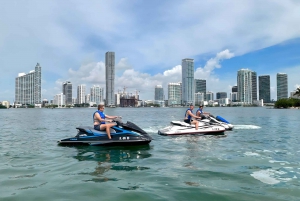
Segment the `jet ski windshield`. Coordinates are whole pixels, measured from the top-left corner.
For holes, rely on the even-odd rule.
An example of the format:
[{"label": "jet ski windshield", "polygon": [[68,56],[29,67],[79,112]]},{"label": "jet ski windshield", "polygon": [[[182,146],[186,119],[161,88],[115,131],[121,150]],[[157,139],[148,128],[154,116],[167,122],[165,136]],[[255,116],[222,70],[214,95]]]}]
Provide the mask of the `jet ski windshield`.
[{"label": "jet ski windshield", "polygon": [[129,121],[127,121],[126,124],[122,124],[122,127],[129,130],[135,131],[142,134],[147,134],[147,133],[135,124]]}]

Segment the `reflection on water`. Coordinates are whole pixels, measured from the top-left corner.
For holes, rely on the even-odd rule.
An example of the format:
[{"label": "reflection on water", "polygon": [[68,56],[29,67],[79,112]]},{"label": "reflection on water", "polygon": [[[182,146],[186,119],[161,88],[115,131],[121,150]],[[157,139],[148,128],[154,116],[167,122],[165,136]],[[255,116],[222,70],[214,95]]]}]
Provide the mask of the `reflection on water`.
[{"label": "reflection on water", "polygon": [[89,173],[93,178],[85,181],[101,182],[112,181],[117,181],[117,178],[111,178],[106,175],[112,175],[107,172],[112,171],[134,171],[150,169],[149,167],[145,167],[136,165],[130,165],[135,163],[137,160],[151,157],[151,154],[149,152],[151,149],[150,145],[142,145],[144,146],[120,147],[102,147],[86,146],[74,147],[77,151],[77,155],[73,157],[81,162],[88,161],[96,161],[97,165],[94,171]]}]

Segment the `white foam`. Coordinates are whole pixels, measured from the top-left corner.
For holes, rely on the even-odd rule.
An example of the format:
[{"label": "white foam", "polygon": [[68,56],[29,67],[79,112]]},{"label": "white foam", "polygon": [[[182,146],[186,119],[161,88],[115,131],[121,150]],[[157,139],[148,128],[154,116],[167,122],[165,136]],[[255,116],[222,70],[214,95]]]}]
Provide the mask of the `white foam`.
[{"label": "white foam", "polygon": [[245,152],[244,155],[249,156],[260,156],[260,154],[252,152]]},{"label": "white foam", "polygon": [[279,161],[273,160],[269,160],[270,163],[280,163],[281,165],[290,164],[289,162],[285,161]]},{"label": "white foam", "polygon": [[276,184],[280,182],[280,181],[274,178],[273,179],[274,173],[276,171],[269,169],[265,170],[261,170],[254,172],[251,174],[250,175],[256,179],[264,183],[269,184]]},{"label": "white foam", "polygon": [[261,127],[254,125],[234,125],[234,129],[260,129]]}]

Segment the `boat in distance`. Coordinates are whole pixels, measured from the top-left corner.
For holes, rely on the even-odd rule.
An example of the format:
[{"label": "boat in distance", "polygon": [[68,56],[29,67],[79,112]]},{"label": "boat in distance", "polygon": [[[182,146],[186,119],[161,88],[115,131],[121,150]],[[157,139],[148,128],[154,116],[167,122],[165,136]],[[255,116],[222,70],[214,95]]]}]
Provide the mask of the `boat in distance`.
[{"label": "boat in distance", "polygon": [[204,122],[199,122],[198,130],[195,129],[195,125],[193,125],[186,123],[182,121],[171,121],[171,125],[159,130],[158,129],[158,134],[163,135],[225,135],[225,129],[223,126],[217,125],[211,125]]},{"label": "boat in distance", "polygon": [[104,146],[123,146],[142,145],[149,144],[153,138],[146,133],[146,132],[133,123],[129,121],[122,123],[120,119],[115,121],[116,125],[111,127],[110,131],[111,135],[111,139],[109,139],[105,131],[99,131],[90,126],[83,126],[77,127],[78,131],[77,135],[74,137],[63,139],[58,141],[58,145],[75,146],[81,145]]}]

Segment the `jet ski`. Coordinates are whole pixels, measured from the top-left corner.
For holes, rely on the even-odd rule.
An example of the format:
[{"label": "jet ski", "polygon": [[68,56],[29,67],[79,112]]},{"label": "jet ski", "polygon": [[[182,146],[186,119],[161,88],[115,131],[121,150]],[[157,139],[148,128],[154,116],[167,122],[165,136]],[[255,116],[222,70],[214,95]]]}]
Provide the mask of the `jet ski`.
[{"label": "jet ski", "polygon": [[202,119],[198,121],[205,123],[207,123],[211,125],[217,125],[221,126],[225,128],[225,130],[232,130],[234,126],[227,121],[227,120],[220,116],[213,117],[215,116],[211,115],[207,115],[209,116],[202,115]]},{"label": "jet ski", "polygon": [[209,123],[203,122],[199,122],[198,130],[195,129],[195,125],[186,123],[183,121],[171,121],[170,123],[171,125],[162,129],[161,128],[158,132],[158,134],[163,135],[225,135],[224,133],[225,129],[223,126],[217,125],[210,125]]},{"label": "jet ski", "polygon": [[74,137],[63,139],[58,141],[58,145],[68,145],[74,146],[81,145],[104,146],[115,146],[136,145],[140,145],[149,144],[152,139],[146,132],[133,123],[129,121],[122,123],[121,119],[117,119],[113,121],[117,124],[115,126],[111,127],[110,131],[112,139],[109,139],[105,131],[99,131],[90,126],[81,126],[76,128],[78,131],[77,135]]}]

